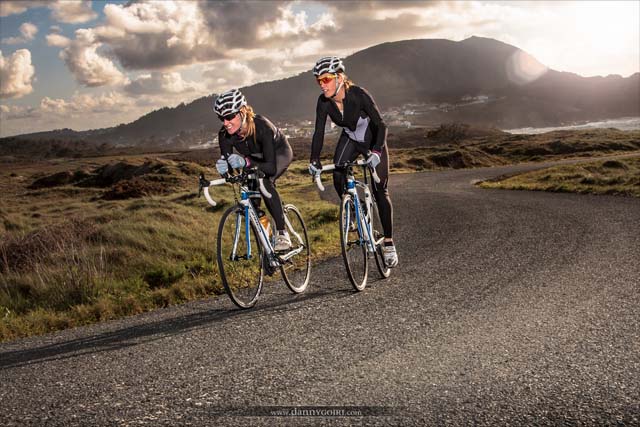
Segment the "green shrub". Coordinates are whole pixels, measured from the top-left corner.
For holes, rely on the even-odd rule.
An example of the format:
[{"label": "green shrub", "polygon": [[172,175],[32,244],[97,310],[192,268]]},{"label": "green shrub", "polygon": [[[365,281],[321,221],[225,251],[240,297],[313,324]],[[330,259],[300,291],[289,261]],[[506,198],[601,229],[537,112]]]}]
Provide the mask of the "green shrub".
[{"label": "green shrub", "polygon": [[185,271],[184,269],[180,269],[168,267],[157,267],[144,274],[144,281],[148,284],[151,289],[162,288],[166,288],[178,281],[184,276]]},{"label": "green shrub", "polygon": [[623,163],[619,161],[615,160],[608,160],[603,163],[601,166],[605,168],[618,169],[628,170],[628,167]]}]

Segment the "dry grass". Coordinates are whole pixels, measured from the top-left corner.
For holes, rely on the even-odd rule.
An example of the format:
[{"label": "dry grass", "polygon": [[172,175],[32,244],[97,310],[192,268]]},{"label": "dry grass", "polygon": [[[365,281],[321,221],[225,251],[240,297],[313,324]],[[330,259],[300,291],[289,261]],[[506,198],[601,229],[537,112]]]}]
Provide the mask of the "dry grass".
[{"label": "dry grass", "polygon": [[535,135],[515,135],[492,129],[479,129],[454,123],[441,126],[435,129],[413,129],[389,135],[389,145],[391,149],[391,172],[405,172],[429,170],[495,166],[523,162],[537,162],[569,158],[594,157],[640,150],[640,131],[621,131],[614,129],[600,129],[576,131],[558,131]]},{"label": "dry grass", "polygon": [[484,188],[497,188],[519,190],[529,190],[591,194],[604,194],[640,197],[640,156],[616,160],[596,161],[554,167],[518,175],[495,181],[486,181],[479,185]]}]

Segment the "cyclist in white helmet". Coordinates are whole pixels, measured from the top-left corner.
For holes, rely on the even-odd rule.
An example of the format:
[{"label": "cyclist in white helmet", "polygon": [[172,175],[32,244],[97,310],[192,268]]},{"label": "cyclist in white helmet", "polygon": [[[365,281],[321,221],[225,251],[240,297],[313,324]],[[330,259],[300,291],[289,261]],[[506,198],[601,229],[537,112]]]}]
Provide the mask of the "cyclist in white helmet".
[{"label": "cyclist in white helmet", "polygon": [[[399,261],[393,239],[393,210],[388,190],[389,162],[386,140],[387,128],[371,95],[364,89],[355,85],[347,78],[342,60],[334,55],[318,59],[313,69],[313,73],[322,91],[317,101],[315,131],[313,136],[309,169],[311,174],[318,174],[321,168],[320,156],[324,140],[324,133],[327,116],[337,125],[343,128],[335,152],[333,162],[337,165],[349,161],[353,161],[361,154],[365,156],[380,178],[380,183],[373,183],[373,188],[384,233],[383,256],[385,263],[388,267],[396,267]],[[341,197],[346,181],[345,170],[336,168],[333,173],[334,188]]]},{"label": "cyclist in white helmet", "polygon": [[[279,251],[288,250],[291,246],[290,238],[285,228],[284,214],[281,199],[276,188],[276,181],[287,169],[293,158],[293,153],[285,135],[264,116],[256,115],[242,93],[237,89],[232,89],[219,95],[214,104],[214,110],[218,117],[224,123],[218,134],[221,157],[216,163],[216,169],[221,175],[225,175],[229,170],[229,166],[233,169],[239,169],[247,167],[254,167],[263,172],[265,176],[264,185],[272,197],[263,199],[276,224],[277,231],[274,250]],[[233,153],[234,149],[240,154]]]}]

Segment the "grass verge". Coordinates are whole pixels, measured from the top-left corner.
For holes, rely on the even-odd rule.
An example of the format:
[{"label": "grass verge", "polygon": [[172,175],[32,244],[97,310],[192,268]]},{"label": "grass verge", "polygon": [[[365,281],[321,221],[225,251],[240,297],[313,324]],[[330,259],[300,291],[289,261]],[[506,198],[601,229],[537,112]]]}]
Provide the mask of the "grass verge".
[{"label": "grass verge", "polygon": [[640,156],[623,159],[585,162],[571,165],[564,165],[526,173],[494,181],[485,181],[477,185],[483,188],[496,188],[516,190],[528,190],[590,194],[618,195],[640,197]]}]

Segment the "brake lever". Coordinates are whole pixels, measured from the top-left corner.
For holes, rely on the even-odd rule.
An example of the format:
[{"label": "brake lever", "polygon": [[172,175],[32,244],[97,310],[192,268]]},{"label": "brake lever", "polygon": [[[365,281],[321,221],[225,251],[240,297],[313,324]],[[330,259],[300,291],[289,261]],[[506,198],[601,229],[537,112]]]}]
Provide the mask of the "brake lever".
[{"label": "brake lever", "polygon": [[208,182],[205,177],[204,175],[205,174],[201,172],[199,176],[199,184],[198,197],[201,197],[203,193],[203,188],[208,187]]}]

